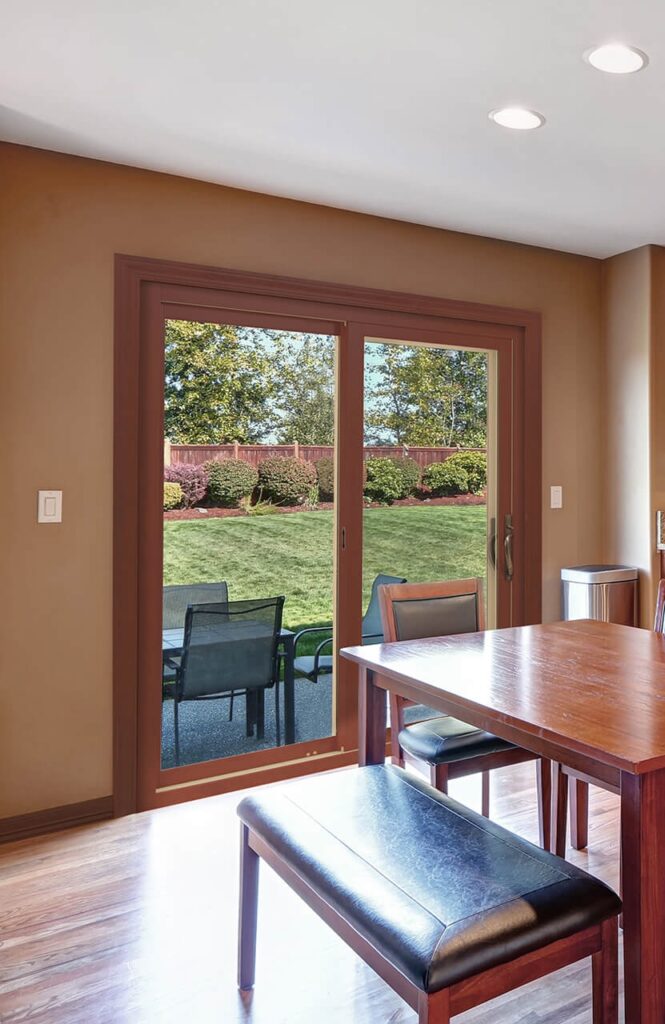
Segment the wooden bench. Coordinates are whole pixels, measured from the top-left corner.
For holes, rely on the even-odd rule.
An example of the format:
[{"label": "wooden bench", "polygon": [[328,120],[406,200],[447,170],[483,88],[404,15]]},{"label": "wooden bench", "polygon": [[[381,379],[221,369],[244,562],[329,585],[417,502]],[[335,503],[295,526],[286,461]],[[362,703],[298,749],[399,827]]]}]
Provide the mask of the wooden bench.
[{"label": "wooden bench", "polygon": [[239,987],[246,990],[254,985],[255,969],[259,857],[265,860],[419,1015],[419,1024],[446,1024],[452,1016],[588,956],[592,957],[594,1024],[617,1024],[617,916],[622,906],[617,895],[600,881],[459,804],[403,769],[388,765],[376,765],[299,780],[244,799],[237,809],[242,822],[239,952]]}]

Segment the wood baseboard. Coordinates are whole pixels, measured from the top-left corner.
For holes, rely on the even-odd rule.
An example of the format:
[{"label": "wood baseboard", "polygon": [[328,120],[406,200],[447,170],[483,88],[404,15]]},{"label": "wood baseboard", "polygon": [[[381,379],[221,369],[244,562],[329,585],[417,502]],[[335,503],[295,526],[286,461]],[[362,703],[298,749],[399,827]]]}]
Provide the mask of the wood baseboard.
[{"label": "wood baseboard", "polygon": [[0,843],[5,843],[61,830],[110,818],[113,813],[113,801],[111,795],[77,803],[66,805],[6,818],[0,820]]}]

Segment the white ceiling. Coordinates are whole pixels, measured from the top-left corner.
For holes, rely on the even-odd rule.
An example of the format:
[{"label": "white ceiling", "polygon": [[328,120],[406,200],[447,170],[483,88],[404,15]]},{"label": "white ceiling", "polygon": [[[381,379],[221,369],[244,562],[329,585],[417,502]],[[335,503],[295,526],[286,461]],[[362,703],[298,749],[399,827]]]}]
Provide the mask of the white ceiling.
[{"label": "white ceiling", "polygon": [[[0,37],[0,137],[7,140],[400,219],[604,257],[649,242],[665,244],[665,2],[659,0],[283,0],[5,0]],[[635,76],[609,76],[595,71],[581,59],[586,48],[618,38],[648,52],[650,65]],[[545,127],[530,133],[507,132],[488,120],[488,110],[513,103],[536,108],[548,118]]]}]

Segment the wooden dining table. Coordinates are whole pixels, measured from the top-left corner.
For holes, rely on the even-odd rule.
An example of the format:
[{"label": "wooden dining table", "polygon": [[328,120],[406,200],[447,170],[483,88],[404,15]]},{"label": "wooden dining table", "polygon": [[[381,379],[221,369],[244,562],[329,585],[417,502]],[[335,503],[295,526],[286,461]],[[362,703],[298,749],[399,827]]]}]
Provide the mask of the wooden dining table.
[{"label": "wooden dining table", "polygon": [[486,730],[620,791],[624,916],[624,980],[626,1024],[665,1024],[665,638],[651,631],[595,621],[585,620],[510,628],[455,636],[342,649],[342,655],[360,665],[359,707],[360,711],[359,763],[380,764],[386,757],[386,693],[391,691]]}]

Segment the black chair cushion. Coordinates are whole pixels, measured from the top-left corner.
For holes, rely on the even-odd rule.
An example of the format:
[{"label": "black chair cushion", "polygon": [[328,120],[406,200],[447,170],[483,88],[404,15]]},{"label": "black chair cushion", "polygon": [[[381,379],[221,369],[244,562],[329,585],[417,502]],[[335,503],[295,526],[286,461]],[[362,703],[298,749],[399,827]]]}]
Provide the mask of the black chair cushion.
[{"label": "black chair cushion", "polygon": [[413,757],[432,765],[447,763],[508,750],[515,749],[514,744],[451,717],[439,717],[410,725],[400,731],[398,739],[401,748]]},{"label": "black chair cushion", "polygon": [[[301,676],[314,677],[315,660],[314,656],[301,656],[294,659],[294,671]],[[318,675],[331,674],[333,670],[333,660],[332,656],[320,656],[319,661]]]},{"label": "black chair cushion", "polygon": [[245,798],[237,808],[241,819],[305,880],[308,885],[417,986],[430,993],[591,926],[620,912],[620,898],[601,882],[572,865],[536,847],[437,791],[420,779],[392,765],[377,765],[313,777]]}]

